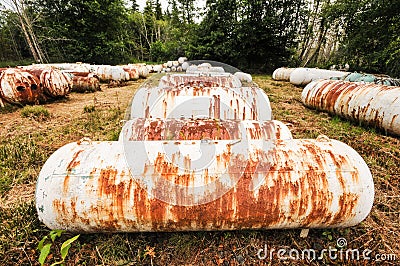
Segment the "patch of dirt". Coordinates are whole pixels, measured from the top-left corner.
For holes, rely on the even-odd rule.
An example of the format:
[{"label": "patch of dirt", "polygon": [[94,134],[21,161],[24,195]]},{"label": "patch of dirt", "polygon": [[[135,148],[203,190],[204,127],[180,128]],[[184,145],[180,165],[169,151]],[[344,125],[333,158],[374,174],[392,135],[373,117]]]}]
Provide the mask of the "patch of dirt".
[{"label": "patch of dirt", "polygon": [[4,114],[0,114],[0,139],[4,139],[23,134],[28,135],[33,132],[37,132],[39,133],[62,125],[81,115],[83,112],[85,106],[108,107],[119,107],[123,110],[125,110],[138,87],[143,83],[143,80],[132,82],[128,82],[127,86],[110,88],[103,84],[100,88],[103,90],[92,93],[71,93],[66,98],[57,100],[53,102],[41,105],[46,108],[50,113],[51,117],[44,121],[39,122],[31,118],[25,118],[21,117],[21,108],[14,112]]}]

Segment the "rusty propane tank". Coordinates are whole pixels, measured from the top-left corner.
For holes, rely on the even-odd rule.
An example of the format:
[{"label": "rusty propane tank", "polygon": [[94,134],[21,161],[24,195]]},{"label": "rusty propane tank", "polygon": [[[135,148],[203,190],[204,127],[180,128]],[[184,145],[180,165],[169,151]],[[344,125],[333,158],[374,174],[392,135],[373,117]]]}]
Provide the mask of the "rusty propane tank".
[{"label": "rusty propane tank", "polygon": [[219,140],[240,139],[244,138],[265,140],[286,139],[284,140],[292,139],[292,135],[288,127],[282,122],[275,120],[261,122],[252,120],[227,120],[203,119],[160,119],[154,118],[150,119],[140,118],[136,118],[126,122],[120,135],[119,140],[128,139],[132,141],[175,140]]},{"label": "rusty propane tank", "polygon": [[272,119],[272,113],[270,103],[268,97],[263,90],[256,86],[243,86],[239,78],[232,74],[228,73],[216,73],[212,74],[167,74],[160,79],[159,83],[155,85],[151,82],[139,89],[136,93],[132,102],[130,114],[130,119],[137,118],[212,118],[226,120],[233,119],[267,121]]},{"label": "rusty propane tank", "polygon": [[1,71],[0,78],[0,97],[7,102],[15,104],[35,104],[39,103],[39,100],[43,99],[43,91],[40,85],[40,82],[38,78],[24,70],[19,69],[15,68],[9,68]]},{"label": "rusty propane tank", "polygon": [[319,80],[311,83],[306,86],[302,93],[302,101],[306,106],[329,112],[351,120],[357,121],[381,128],[390,133],[396,135],[400,135],[400,87],[380,85],[371,83],[366,84],[362,83],[330,80]]},{"label": "rusty propane tank", "polygon": [[374,196],[374,184],[368,167],[358,153],[342,142],[322,138],[315,140],[277,140],[243,139],[217,140],[189,140],[133,141],[128,138],[117,142],[94,142],[86,141],[69,144],[60,148],[47,160],[39,175],[36,192],[36,205],[39,219],[50,228],[79,232],[121,232],[254,229],[291,228],[320,228],[353,226],[361,222],[370,212]]},{"label": "rusty propane tank", "polygon": [[72,86],[72,80],[70,76],[58,69],[54,67],[47,66],[43,67],[34,66],[25,69],[30,73],[35,76],[40,80],[44,93],[48,96],[52,98],[56,98],[63,97],[69,94],[71,90]]}]

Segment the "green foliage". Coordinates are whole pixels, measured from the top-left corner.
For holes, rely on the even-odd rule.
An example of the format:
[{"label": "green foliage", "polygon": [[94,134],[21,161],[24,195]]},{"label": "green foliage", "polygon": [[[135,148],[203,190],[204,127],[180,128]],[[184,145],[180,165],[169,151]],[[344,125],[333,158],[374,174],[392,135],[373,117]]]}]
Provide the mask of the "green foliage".
[{"label": "green foliage", "polygon": [[333,241],[332,231],[328,230],[324,230],[326,231],[323,231],[322,235],[326,237],[327,239],[331,241],[332,239]]},{"label": "green foliage", "polygon": [[21,116],[25,118],[32,118],[38,121],[42,121],[45,120],[50,117],[50,113],[45,107],[41,106],[25,106],[21,111]]},{"label": "green foliage", "polygon": [[36,28],[38,35],[51,36],[44,44],[47,51],[50,51],[52,60],[63,61],[84,61],[94,63],[99,63],[116,64],[124,60],[126,56],[124,52],[125,45],[123,39],[124,35],[123,30],[126,9],[122,0],[113,1],[101,0],[93,0],[89,1],[77,0],[62,1],[48,0],[37,0],[35,1],[30,1],[32,12],[41,13],[40,20],[36,25],[40,26]]},{"label": "green foliage", "polygon": [[[24,60],[10,61],[0,61],[0,68],[13,67],[19,66],[22,65],[29,65],[35,62],[31,59],[22,59]],[[8,58],[8,55],[4,55],[4,58]]]},{"label": "green foliage", "polygon": [[[387,74],[400,77],[400,40],[398,34],[400,30],[399,1],[373,0],[375,1],[327,0],[278,0],[272,1],[250,0],[208,0],[204,9],[197,10],[195,0],[168,0],[168,9],[163,12],[160,0],[147,0],[144,11],[140,12],[136,1],[78,0],[61,1],[57,0],[33,0],[26,2],[26,11],[29,17],[34,18],[33,29],[42,48],[52,61],[83,61],[91,63],[113,64],[143,61],[164,62],[182,56],[186,56],[193,60],[200,59],[207,59],[224,62],[247,71],[258,72],[271,72],[277,67],[284,65],[300,65],[327,67],[333,64],[350,64],[351,70]],[[2,11],[0,15],[0,57],[0,66],[12,65],[4,62],[20,61],[30,57],[29,49],[21,30],[17,14],[12,11]]]},{"label": "green foliage", "polygon": [[249,71],[272,71],[279,65],[286,64],[293,53],[296,43],[294,39],[297,29],[292,23],[301,23],[301,21],[295,21],[293,14],[300,11],[305,8],[301,5],[297,5],[295,1],[245,1],[241,2],[234,0],[208,1],[208,11],[197,29],[197,36],[195,36],[188,50],[189,57],[211,59],[224,62]]},{"label": "green foliage", "polygon": [[400,64],[399,59],[400,49],[398,33],[400,30],[400,16],[398,12],[400,5],[400,1],[385,1],[381,0],[371,1],[357,1],[341,0],[335,2],[328,11],[326,15],[332,18],[343,22],[341,26],[345,29],[345,37],[334,59],[335,62],[346,62],[350,64],[354,70],[375,73],[383,73],[395,76],[400,77]]},{"label": "green foliage", "polygon": [[[46,236],[44,236],[38,244],[38,249],[40,253],[38,261],[41,265],[45,265],[44,264],[51,251],[51,248],[57,238],[60,238],[61,236],[64,232],[63,230],[53,230]],[[59,253],[61,260],[53,263],[50,265],[58,265],[63,264],[67,256],[72,243],[76,241],[79,237],[81,235],[77,235],[71,238],[70,238],[63,242],[59,251]],[[49,241],[49,237],[51,241],[50,243]]]}]

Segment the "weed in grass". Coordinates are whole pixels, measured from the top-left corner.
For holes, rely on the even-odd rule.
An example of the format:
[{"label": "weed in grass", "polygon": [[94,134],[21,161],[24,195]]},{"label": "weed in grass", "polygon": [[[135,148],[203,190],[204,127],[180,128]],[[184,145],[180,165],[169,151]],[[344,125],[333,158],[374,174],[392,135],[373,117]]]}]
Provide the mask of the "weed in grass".
[{"label": "weed in grass", "polygon": [[95,111],[96,109],[94,105],[86,105],[88,106],[84,106],[84,113],[91,113]]},{"label": "weed in grass", "polygon": [[21,116],[25,118],[31,118],[38,121],[42,121],[46,120],[50,117],[50,113],[45,107],[41,106],[25,106],[21,111]]},{"label": "weed in grass", "polygon": [[53,266],[57,265],[64,264],[64,262],[67,256],[68,256],[69,250],[73,242],[74,242],[78,239],[80,235],[77,235],[68,239],[62,243],[61,247],[57,253],[53,250],[52,249],[53,244],[55,244],[56,239],[61,237],[61,236],[64,232],[64,230],[52,230],[48,235],[44,236],[38,245],[38,250],[40,251],[39,260],[38,258],[39,263],[43,266],[48,257],[50,258],[51,257],[55,261],[55,257],[59,254],[60,259],[52,264]]}]

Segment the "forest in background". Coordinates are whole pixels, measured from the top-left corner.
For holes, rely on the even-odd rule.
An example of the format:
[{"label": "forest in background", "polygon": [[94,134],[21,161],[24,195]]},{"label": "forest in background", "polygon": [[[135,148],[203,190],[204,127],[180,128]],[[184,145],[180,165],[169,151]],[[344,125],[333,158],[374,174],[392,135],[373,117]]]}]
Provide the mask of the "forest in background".
[{"label": "forest in background", "polygon": [[206,59],[224,62],[253,73],[259,72],[270,73],[277,67],[288,66],[328,67],[332,65],[349,64],[352,71],[362,71],[372,73],[383,73],[400,78],[400,0],[273,0],[269,1],[251,0],[207,0],[205,8],[198,10],[194,0],[169,0],[167,9],[162,10],[160,0],[147,0],[144,10],[140,12],[136,1],[110,0],[5,0],[0,3],[0,64],[9,64],[24,62],[83,62],[101,64],[115,64],[137,62],[163,62],[185,56],[192,60],[197,59]]}]

